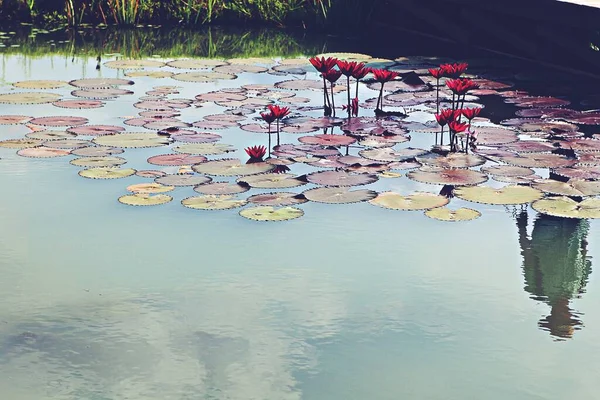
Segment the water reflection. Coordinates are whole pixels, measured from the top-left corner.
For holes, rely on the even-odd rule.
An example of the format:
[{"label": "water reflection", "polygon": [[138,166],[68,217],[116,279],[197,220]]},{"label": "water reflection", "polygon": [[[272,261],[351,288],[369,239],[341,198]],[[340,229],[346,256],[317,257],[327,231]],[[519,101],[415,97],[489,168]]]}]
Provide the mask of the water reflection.
[{"label": "water reflection", "polygon": [[583,325],[578,313],[569,307],[570,300],[577,298],[583,293],[591,270],[591,261],[587,256],[587,238],[589,227],[588,220],[557,218],[540,214],[534,222],[531,236],[527,234],[528,216],[527,211],[521,211],[516,217],[519,234],[519,241],[523,258],[523,270],[525,281],[525,290],[530,293],[532,298],[547,303],[551,308],[550,314],[540,320],[538,324],[540,328],[547,331],[558,340],[572,338],[575,331],[581,329]]}]

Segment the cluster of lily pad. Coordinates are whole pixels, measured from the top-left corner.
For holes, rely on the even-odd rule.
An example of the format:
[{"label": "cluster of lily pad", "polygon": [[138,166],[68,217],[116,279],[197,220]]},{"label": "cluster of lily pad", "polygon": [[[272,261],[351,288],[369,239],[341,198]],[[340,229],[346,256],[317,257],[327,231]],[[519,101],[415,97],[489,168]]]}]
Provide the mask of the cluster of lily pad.
[{"label": "cluster of lily pad", "polygon": [[[234,81],[240,74],[266,74],[287,78],[273,83],[252,84],[199,93],[192,99],[180,99],[177,85],[156,86],[133,104],[140,114],[123,122],[134,130],[130,132],[125,126],[92,124],[83,116],[33,118],[21,115],[0,115],[0,124],[24,124],[31,130],[22,138],[0,141],[0,147],[17,149],[20,156],[40,158],[77,156],[69,162],[80,169],[79,176],[92,179],[114,179],[131,177],[152,180],[129,184],[119,201],[125,205],[146,206],[170,203],[177,187],[192,187],[198,195],[183,198],[182,205],[195,210],[223,210],[243,207],[240,216],[259,221],[290,220],[305,214],[298,206],[309,201],[328,204],[367,203],[393,210],[421,210],[429,217],[448,222],[479,218],[481,212],[468,208],[451,209],[446,206],[456,197],[469,202],[497,205],[532,205],[535,210],[549,215],[578,218],[600,218],[600,156],[600,141],[578,131],[578,125],[600,125],[600,113],[566,109],[568,100],[534,96],[511,88],[511,84],[474,77],[463,77],[467,64],[443,64],[439,67],[424,59],[381,60],[358,54],[325,54],[309,59],[174,60],[167,63],[156,60],[118,60],[105,63],[106,67],[125,70],[126,77],[134,79],[163,79],[194,83]],[[0,94],[0,104],[44,104],[73,109],[95,109],[116,98],[125,99],[134,92],[125,88],[135,83],[131,79],[88,78],[71,81],[25,81],[12,84],[21,91]],[[413,181],[442,187],[441,191],[405,193],[354,188],[390,178],[390,182],[405,175]],[[517,117],[497,124],[482,116],[486,112],[479,99],[494,95],[520,108]],[[264,141],[245,149],[248,160],[225,157],[237,148],[220,141],[233,131],[267,135]],[[158,153],[147,158],[148,170],[125,168],[125,153],[138,148],[170,148],[170,152]],[[223,112],[189,123],[180,118],[182,111],[209,104],[223,108]],[[335,118],[335,96],[345,96],[347,118]],[[46,90],[72,86],[71,99]],[[323,107],[310,104],[313,92],[323,91]],[[298,175],[291,172],[299,164],[314,171]],[[363,94],[373,90],[377,96],[359,101],[360,82]],[[281,143],[281,135],[300,134],[297,140]],[[433,142],[433,146],[410,147],[410,141]],[[359,108],[375,111],[372,117],[359,116]],[[491,178],[503,187],[480,186]],[[312,186],[302,192],[284,191],[306,185]],[[447,146],[443,143],[444,127],[449,126]],[[548,171],[554,179],[541,179],[542,170]],[[244,199],[238,196],[251,190],[257,192]],[[276,134],[276,144],[272,146],[271,134]],[[347,82],[336,83],[343,74]],[[382,111],[384,101],[391,111]],[[351,89],[351,77],[357,85]]]}]

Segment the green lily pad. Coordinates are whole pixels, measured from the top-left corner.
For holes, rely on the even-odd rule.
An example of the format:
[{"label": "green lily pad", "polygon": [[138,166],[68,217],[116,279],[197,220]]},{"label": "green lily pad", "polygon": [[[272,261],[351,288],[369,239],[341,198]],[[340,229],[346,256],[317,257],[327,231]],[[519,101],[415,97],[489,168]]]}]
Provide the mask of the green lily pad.
[{"label": "green lily pad", "polygon": [[280,174],[276,173],[267,173],[265,174],[261,174],[246,176],[238,179],[237,183],[244,183],[254,188],[269,189],[291,188],[301,186],[306,184],[305,181],[297,179],[296,175],[285,173]]},{"label": "green lily pad", "polygon": [[242,217],[257,221],[286,221],[302,217],[304,214],[303,210],[293,207],[287,207],[277,208],[270,206],[258,206],[256,207],[246,208],[239,213]]},{"label": "green lily pad", "polygon": [[310,201],[331,204],[347,204],[368,201],[377,197],[377,192],[365,189],[353,190],[347,187],[324,187],[320,188],[316,188],[308,190],[303,193],[306,198]]},{"label": "green lily pad", "polygon": [[225,159],[223,160],[215,160],[197,164],[192,166],[192,170],[199,173],[204,174],[218,176],[240,176],[251,175],[269,172],[275,169],[275,165],[262,162],[247,164],[242,164],[239,159]]},{"label": "green lily pad", "polygon": [[552,197],[536,201],[532,204],[532,208],[540,213],[553,216],[568,218],[595,219],[600,218],[600,199],[596,198],[591,198],[578,202],[568,197]]},{"label": "green lily pad", "polygon": [[430,218],[442,221],[450,222],[467,221],[476,219],[480,217],[481,213],[476,210],[468,208],[461,208],[454,210],[449,209],[446,207],[439,207],[425,211],[425,215]]},{"label": "green lily pad", "polygon": [[0,104],[38,104],[51,103],[57,101],[62,97],[60,95],[52,93],[32,92],[17,92],[15,93],[8,93],[0,94]]},{"label": "green lily pad", "polygon": [[171,196],[163,194],[138,193],[131,195],[126,195],[119,197],[118,201],[124,204],[134,206],[150,206],[164,204],[169,202],[173,200]]},{"label": "green lily pad", "polygon": [[201,210],[223,210],[241,207],[247,204],[247,200],[237,199],[230,195],[206,195],[204,196],[200,196],[190,197],[182,200],[182,204],[186,207]]},{"label": "green lily pad", "polygon": [[89,168],[91,169],[86,169],[79,172],[80,176],[91,179],[118,179],[127,177],[135,174],[136,170],[132,169],[110,168]]},{"label": "green lily pad", "polygon": [[550,179],[545,179],[543,180],[539,180],[532,183],[532,187],[533,187],[547,193],[565,196],[583,197],[600,195],[600,181],[591,181],[572,179],[567,182],[562,182]]},{"label": "green lily pad", "polygon": [[170,144],[169,140],[165,137],[152,132],[139,132],[135,133],[120,133],[100,136],[93,139],[93,142],[99,145],[112,147],[131,148],[146,148],[164,146]]},{"label": "green lily pad", "polygon": [[70,164],[81,167],[91,168],[106,167],[116,167],[125,164],[127,161],[123,158],[119,157],[115,157],[105,156],[97,157],[91,156],[93,157],[87,157],[77,158],[70,161]]},{"label": "green lily pad", "polygon": [[543,193],[537,189],[525,186],[510,185],[499,189],[488,187],[471,187],[459,188],[455,190],[455,195],[460,198],[468,201],[486,204],[505,205],[513,205],[530,203],[543,197]]},{"label": "green lily pad", "polygon": [[173,148],[173,152],[174,151],[178,153],[200,155],[219,155],[228,153],[236,150],[234,146],[228,144],[218,143],[185,143],[180,145]]},{"label": "green lily pad", "polygon": [[445,206],[449,201],[446,197],[432,193],[424,192],[417,192],[406,196],[393,192],[384,192],[379,194],[376,198],[369,201],[370,203],[377,206],[394,210],[425,210]]}]

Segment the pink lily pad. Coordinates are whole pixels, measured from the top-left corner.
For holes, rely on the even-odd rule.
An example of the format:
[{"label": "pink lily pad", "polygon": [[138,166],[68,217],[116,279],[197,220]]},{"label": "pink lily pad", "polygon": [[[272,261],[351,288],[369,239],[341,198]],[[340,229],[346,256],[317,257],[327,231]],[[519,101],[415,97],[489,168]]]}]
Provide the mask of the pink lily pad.
[{"label": "pink lily pad", "polygon": [[208,159],[206,157],[197,155],[181,154],[166,154],[162,155],[159,155],[148,158],[147,162],[152,165],[167,166],[176,166],[191,165],[202,162],[206,161]]},{"label": "pink lily pad", "polygon": [[104,102],[97,100],[61,100],[51,103],[57,107],[71,109],[91,109],[100,108],[104,106]]},{"label": "pink lily pad", "polygon": [[343,187],[351,186],[366,185],[377,181],[378,179],[376,175],[364,174],[356,174],[344,171],[323,171],[312,173],[306,176],[307,180],[312,183],[324,186],[345,186]]},{"label": "pink lily pad", "polygon": [[343,135],[323,134],[317,134],[319,135],[301,137],[298,139],[301,143],[308,144],[326,146],[346,146],[355,143],[357,139],[347,136]]},{"label": "pink lily pad", "polygon": [[77,127],[68,128],[67,132],[73,133],[79,135],[84,135],[95,136],[106,135],[115,133],[125,131],[125,128],[119,126],[109,125],[82,125]]},{"label": "pink lily pad", "polygon": [[59,127],[67,126],[70,127],[74,126],[83,125],[87,123],[89,119],[81,117],[59,116],[54,116],[52,117],[47,117],[35,118],[28,122],[32,124],[44,126]]}]

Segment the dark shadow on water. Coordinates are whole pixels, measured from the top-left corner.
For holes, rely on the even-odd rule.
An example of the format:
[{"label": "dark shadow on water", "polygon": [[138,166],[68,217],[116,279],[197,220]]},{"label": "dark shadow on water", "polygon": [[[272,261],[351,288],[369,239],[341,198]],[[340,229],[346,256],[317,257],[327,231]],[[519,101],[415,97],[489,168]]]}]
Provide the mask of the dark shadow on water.
[{"label": "dark shadow on water", "polygon": [[544,317],[538,322],[538,326],[543,330],[547,331],[557,340],[572,338],[576,330],[582,329],[583,323],[580,318],[580,314],[570,308],[570,301],[579,297],[584,293],[591,269],[591,261],[587,255],[587,237],[590,223],[586,220],[562,218],[557,218],[545,215],[539,215],[534,222],[531,237],[527,234],[528,216],[527,211],[521,211],[516,216],[521,251],[523,258],[523,271],[525,282],[525,289],[533,299],[544,302],[551,307],[550,315]]}]

